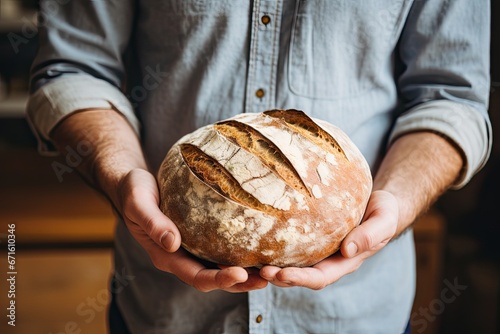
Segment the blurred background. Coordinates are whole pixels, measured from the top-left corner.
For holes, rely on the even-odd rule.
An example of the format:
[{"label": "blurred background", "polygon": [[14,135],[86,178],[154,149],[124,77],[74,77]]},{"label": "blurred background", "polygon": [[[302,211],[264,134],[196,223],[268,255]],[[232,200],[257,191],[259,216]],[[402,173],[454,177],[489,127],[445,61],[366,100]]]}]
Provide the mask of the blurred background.
[{"label": "blurred background", "polygon": [[[35,139],[24,116],[28,87],[29,68],[37,47],[37,0],[0,0],[0,283],[0,333],[105,333],[109,278],[112,273],[112,253],[114,217],[110,207],[102,197],[84,183],[72,169],[60,170],[61,165],[68,166],[63,157],[43,157],[37,154]],[[500,333],[500,253],[497,242],[500,231],[498,191],[500,184],[500,147],[495,141],[491,158],[483,170],[463,189],[446,193],[415,225],[415,236],[417,251],[417,292],[412,317],[413,333]],[[492,86],[490,98],[490,114],[493,124],[494,138],[500,129],[500,28],[500,4],[492,0]],[[15,260],[16,282],[16,328],[8,326],[6,318],[9,303],[7,278],[7,237],[9,224],[15,224],[16,246]]]}]

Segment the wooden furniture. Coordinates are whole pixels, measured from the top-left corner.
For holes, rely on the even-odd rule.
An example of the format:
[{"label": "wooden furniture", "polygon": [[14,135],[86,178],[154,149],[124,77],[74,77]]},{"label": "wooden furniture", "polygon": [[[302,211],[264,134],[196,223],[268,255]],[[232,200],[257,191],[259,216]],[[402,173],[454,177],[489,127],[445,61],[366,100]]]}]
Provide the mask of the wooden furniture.
[{"label": "wooden furniture", "polygon": [[436,308],[441,306],[440,298],[441,288],[443,281],[443,264],[446,221],[442,215],[435,210],[431,210],[421,217],[414,223],[414,233],[416,254],[417,272],[417,280],[415,298],[412,313],[412,333],[429,334],[439,334],[440,316],[443,310]]}]

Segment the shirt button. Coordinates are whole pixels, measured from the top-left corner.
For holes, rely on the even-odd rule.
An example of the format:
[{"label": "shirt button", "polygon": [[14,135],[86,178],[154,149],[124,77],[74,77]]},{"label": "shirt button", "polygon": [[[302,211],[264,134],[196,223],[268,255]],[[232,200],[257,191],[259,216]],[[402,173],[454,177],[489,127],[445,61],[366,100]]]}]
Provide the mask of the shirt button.
[{"label": "shirt button", "polygon": [[261,17],[261,22],[265,25],[269,24],[271,20],[271,18],[267,15],[265,15]]},{"label": "shirt button", "polygon": [[263,98],[265,94],[265,91],[262,89],[258,89],[255,94],[257,98],[258,97],[259,98]]},{"label": "shirt button", "polygon": [[257,323],[261,323],[263,319],[262,315],[258,315],[255,320],[256,320]]}]

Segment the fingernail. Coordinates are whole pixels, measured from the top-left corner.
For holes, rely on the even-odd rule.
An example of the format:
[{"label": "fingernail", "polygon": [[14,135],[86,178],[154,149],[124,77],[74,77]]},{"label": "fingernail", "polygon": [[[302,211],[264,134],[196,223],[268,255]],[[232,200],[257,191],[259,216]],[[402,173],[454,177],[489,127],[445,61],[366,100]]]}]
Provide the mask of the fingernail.
[{"label": "fingernail", "polygon": [[348,257],[352,257],[355,256],[358,250],[358,249],[357,245],[353,242],[351,242],[347,247],[347,253]]},{"label": "fingernail", "polygon": [[170,231],[163,235],[163,236],[161,241],[166,250],[170,251],[175,240],[175,236],[174,233]]}]

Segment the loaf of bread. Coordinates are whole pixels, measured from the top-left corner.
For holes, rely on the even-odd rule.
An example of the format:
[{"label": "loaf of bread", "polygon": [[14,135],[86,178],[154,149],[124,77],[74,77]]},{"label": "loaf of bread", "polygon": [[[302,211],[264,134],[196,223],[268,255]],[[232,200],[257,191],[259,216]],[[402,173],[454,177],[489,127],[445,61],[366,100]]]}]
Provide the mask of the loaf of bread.
[{"label": "loaf of bread", "polygon": [[369,167],[363,156],[347,135],[334,125],[310,117],[298,110],[270,110],[262,113],[245,113],[223,121],[203,127],[183,137],[170,149],[161,166],[158,175],[161,198],[160,208],[179,228],[184,248],[197,257],[219,264],[258,267],[265,265],[305,267],[312,265],[336,252],[345,236],[361,222],[372,188],[372,179]]}]

